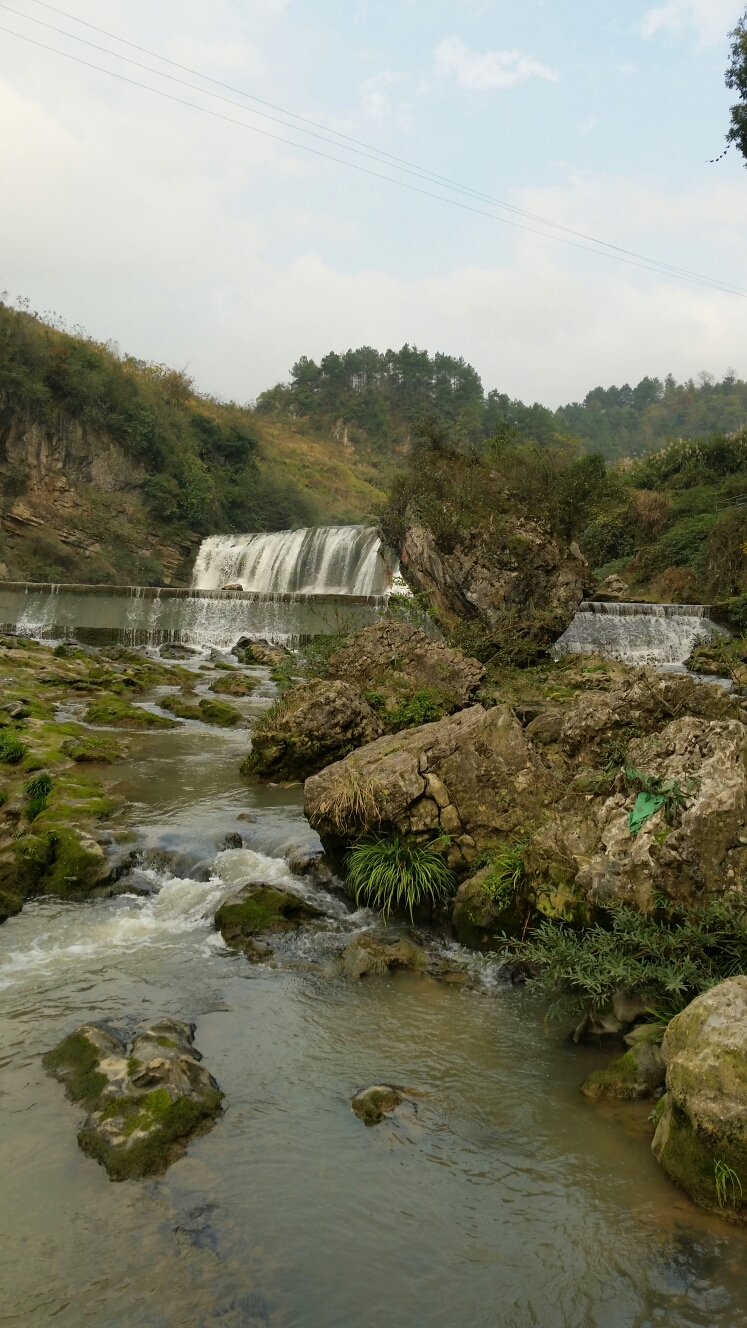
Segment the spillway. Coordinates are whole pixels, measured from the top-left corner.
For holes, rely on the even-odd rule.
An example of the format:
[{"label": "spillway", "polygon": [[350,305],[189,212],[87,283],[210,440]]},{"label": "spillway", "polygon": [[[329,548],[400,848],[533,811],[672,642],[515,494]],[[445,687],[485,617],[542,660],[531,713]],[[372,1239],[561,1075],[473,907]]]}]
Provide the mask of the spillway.
[{"label": "spillway", "polygon": [[263,595],[285,593],[355,596],[376,596],[388,593],[397,569],[396,561],[388,556],[374,527],[353,525],[298,529],[278,532],[211,536],[202,542],[195,564],[192,583],[194,589],[216,591],[228,586]]},{"label": "spillway", "polygon": [[551,649],[555,659],[567,653],[593,653],[632,665],[648,664],[657,667],[681,667],[697,645],[706,643],[716,636],[729,635],[710,619],[710,607],[706,605],[599,602],[583,601],[569,626]]}]

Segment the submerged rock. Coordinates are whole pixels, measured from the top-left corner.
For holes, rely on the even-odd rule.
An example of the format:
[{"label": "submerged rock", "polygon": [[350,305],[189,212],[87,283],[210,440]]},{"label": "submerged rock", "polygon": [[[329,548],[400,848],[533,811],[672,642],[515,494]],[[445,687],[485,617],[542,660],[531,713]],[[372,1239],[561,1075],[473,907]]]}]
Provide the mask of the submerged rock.
[{"label": "submerged rock", "polygon": [[77,1138],[82,1150],[105,1166],[112,1181],[160,1175],[185,1152],[190,1139],[209,1130],[222,1110],[223,1095],[193,1046],[195,1026],[168,1017],[151,1025],[128,1045],[116,1032],[103,1024],[91,1023],[82,1025],[43,1058],[44,1069],[63,1083],[70,1100],[86,1108],[88,1116]]},{"label": "submerged rock", "polygon": [[357,688],[347,682],[316,679],[290,688],[255,729],[252,736],[252,751],[241,766],[242,772],[264,779],[304,779],[353,749],[378,737],[382,730],[380,722]]},{"label": "submerged rock", "polygon": [[273,954],[270,946],[255,939],[258,935],[277,933],[296,929],[305,922],[313,921],[323,916],[322,910],[289,891],[274,885],[253,884],[246,887],[235,896],[225,901],[216,912],[214,921],[224,940],[232,948],[241,950],[255,963]]},{"label": "submerged rock", "polygon": [[351,1100],[351,1107],[355,1115],[369,1127],[379,1123],[398,1106],[404,1101],[403,1091],[393,1085],[385,1084],[374,1084],[358,1091]]},{"label": "submerged rock", "polygon": [[663,1088],[665,1077],[665,1065],[660,1047],[649,1038],[637,1040],[622,1056],[612,1061],[606,1069],[593,1072],[581,1086],[581,1093],[593,1100],[605,1099],[640,1100],[654,1096]]},{"label": "submerged rock", "polygon": [[402,699],[415,693],[426,691],[441,704],[444,711],[451,711],[465,707],[485,676],[485,668],[478,661],[429,638],[424,632],[408,624],[383,619],[358,631],[347,646],[329,658],[328,666],[332,676],[355,684],[363,692],[371,690],[381,695],[388,708],[396,706]]},{"label": "submerged rock", "polygon": [[440,973],[444,967],[441,961],[405,938],[393,943],[384,944],[369,933],[364,933],[351,941],[341,954],[342,973],[345,977],[356,978],[373,975],[383,975],[395,969],[403,969],[421,973]]},{"label": "submerged rock", "polygon": [[669,1023],[661,1048],[666,1067],[666,1092],[652,1146],[655,1155],[671,1179],[689,1194],[697,1205],[736,1220],[747,1221],[747,976],[734,976],[700,995]]}]

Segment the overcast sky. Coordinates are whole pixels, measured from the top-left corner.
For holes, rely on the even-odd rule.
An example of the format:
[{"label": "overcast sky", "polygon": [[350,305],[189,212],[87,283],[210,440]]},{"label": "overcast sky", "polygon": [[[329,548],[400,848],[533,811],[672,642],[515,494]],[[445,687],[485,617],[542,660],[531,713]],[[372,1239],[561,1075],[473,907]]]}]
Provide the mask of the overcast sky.
[{"label": "overcast sky", "polygon": [[[280,135],[379,173],[392,174],[375,161],[250,113],[257,104],[93,30],[79,19],[239,90],[504,202],[631,250],[747,289],[747,171],[734,149],[716,165],[705,164],[723,150],[731,94],[723,87],[728,38],[745,5],[720,0],[440,0],[59,0],[55,9],[35,0],[9,0],[0,9],[0,287],[137,356],[188,368],[202,390],[244,401],[287,376],[295,359],[368,343],[382,349],[407,343],[468,358],[489,387],[552,406],[581,397],[593,386],[672,372],[679,378],[732,367],[747,377],[747,299],[641,270],[418,193],[266,136]],[[399,177],[434,193],[445,192],[410,175]],[[472,208],[491,210],[471,197],[451,195]]]}]

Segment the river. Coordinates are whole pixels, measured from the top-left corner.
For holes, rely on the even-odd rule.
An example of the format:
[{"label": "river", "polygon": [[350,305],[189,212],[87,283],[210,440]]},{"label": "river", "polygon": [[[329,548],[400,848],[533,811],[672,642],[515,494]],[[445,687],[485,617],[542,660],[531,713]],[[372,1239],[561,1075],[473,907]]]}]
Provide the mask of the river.
[{"label": "river", "polygon": [[[188,722],[181,730],[133,737],[129,760],[105,773],[109,786],[129,800],[117,824],[131,829],[143,850],[160,850],[129,878],[138,891],[84,904],[32,903],[0,929],[0,993],[2,1025],[0,1263],[0,1324],[23,1328],[255,1328],[531,1328],[681,1328],[747,1325],[747,1234],[701,1214],[667,1181],[650,1154],[649,1105],[590,1104],[577,1091],[582,1078],[611,1059],[611,1049],[571,1045],[544,1025],[543,1010],[525,991],[495,981],[489,966],[465,956],[473,977],[462,987],[408,974],[346,982],[335,975],[329,959],[355,931],[379,925],[374,917],[290,874],[283,854],[315,841],[303,817],[301,789],[249,788],[237,771],[248,736]],[[196,1044],[226,1095],[226,1113],[161,1180],[115,1184],[75,1144],[81,1114],[42,1071],[40,1056],[84,1019],[107,1018],[127,1028],[165,1013],[197,1022]],[[226,948],[211,926],[217,901],[247,880],[290,882],[322,903],[327,920],[283,943],[280,967],[254,966]],[[410,1088],[409,1105],[377,1127],[367,1129],[349,1109],[356,1088],[382,1079]],[[273,689],[264,671],[262,690],[241,704],[250,716],[270,703]],[[244,847],[220,849],[226,835],[238,833]]]}]

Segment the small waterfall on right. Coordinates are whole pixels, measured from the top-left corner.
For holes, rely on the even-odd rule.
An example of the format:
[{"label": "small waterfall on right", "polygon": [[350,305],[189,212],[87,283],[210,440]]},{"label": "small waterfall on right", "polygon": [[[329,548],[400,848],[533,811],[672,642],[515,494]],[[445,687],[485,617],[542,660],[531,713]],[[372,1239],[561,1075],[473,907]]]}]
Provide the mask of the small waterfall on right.
[{"label": "small waterfall on right", "polygon": [[705,605],[583,601],[568,628],[555,643],[551,653],[556,660],[565,654],[596,654],[632,665],[650,665],[661,668],[680,669],[696,646],[729,633],[710,620],[710,607]]}]

